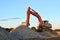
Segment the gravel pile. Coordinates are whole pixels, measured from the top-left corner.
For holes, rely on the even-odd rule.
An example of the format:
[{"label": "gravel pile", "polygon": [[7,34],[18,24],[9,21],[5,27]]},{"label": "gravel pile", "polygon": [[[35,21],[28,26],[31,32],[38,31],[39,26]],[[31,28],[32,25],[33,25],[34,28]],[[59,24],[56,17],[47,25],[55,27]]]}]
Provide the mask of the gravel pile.
[{"label": "gravel pile", "polygon": [[36,32],[32,30],[25,26],[21,26],[12,32],[10,33],[13,35],[18,35],[17,39],[18,38],[21,37],[25,39],[26,38],[39,38],[39,33]]},{"label": "gravel pile", "polygon": [[52,32],[51,34],[49,31],[43,32],[37,32],[32,30],[26,26],[19,26],[18,28],[11,32],[6,31],[5,29],[0,27],[0,40],[60,40],[60,37],[52,37],[51,35],[54,35],[55,36],[56,33]]},{"label": "gravel pile", "polygon": [[57,33],[52,31],[53,32],[47,31],[43,31],[45,32],[39,32],[40,35],[47,37],[54,37],[58,34]]},{"label": "gravel pile", "polygon": [[46,38],[50,38],[48,37],[47,37],[43,35],[44,36],[41,35],[42,33],[41,34],[37,32],[32,30],[29,28],[25,26],[21,26],[19,27],[13,31],[12,30],[11,34],[16,36],[17,38],[24,39],[36,38],[42,38],[40,39]]},{"label": "gravel pile", "polygon": [[15,39],[15,35],[13,36],[12,37],[11,33],[4,29],[5,28],[0,27],[0,40],[13,40],[17,40],[17,38]]},{"label": "gravel pile", "polygon": [[10,40],[9,36],[9,32],[5,30],[5,29],[0,27],[0,40]]}]

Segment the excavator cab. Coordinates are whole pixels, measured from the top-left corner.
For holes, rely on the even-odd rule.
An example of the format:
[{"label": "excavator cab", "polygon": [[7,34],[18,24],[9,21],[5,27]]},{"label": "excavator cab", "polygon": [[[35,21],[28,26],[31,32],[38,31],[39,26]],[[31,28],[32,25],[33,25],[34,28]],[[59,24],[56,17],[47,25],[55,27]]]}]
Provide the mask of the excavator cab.
[{"label": "excavator cab", "polygon": [[44,25],[48,28],[52,28],[52,25],[47,21],[49,20],[44,20],[42,24],[42,27]]},{"label": "excavator cab", "polygon": [[42,28],[44,28],[48,27],[48,24],[47,26],[48,22],[49,21],[45,20],[42,22]]},{"label": "excavator cab", "polygon": [[48,31],[49,30],[50,31],[52,27],[52,25],[47,21],[49,20],[44,20],[42,23],[42,31]]}]

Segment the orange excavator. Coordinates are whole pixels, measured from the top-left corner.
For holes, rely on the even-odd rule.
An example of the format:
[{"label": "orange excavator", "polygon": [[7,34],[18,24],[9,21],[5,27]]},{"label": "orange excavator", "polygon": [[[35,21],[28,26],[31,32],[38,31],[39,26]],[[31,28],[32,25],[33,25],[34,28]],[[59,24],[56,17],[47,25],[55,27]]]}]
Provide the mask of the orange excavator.
[{"label": "orange excavator", "polygon": [[49,23],[48,22],[47,20],[42,21],[42,19],[40,15],[35,11],[29,7],[28,7],[27,11],[26,15],[27,13],[26,17],[27,15],[26,20],[27,26],[29,26],[30,14],[31,14],[38,18],[38,23],[39,23],[38,27],[38,31],[44,31],[48,29],[50,30],[52,27],[53,26]]},{"label": "orange excavator", "polygon": [[29,20],[30,22],[30,14],[31,14],[38,18],[38,24],[39,22],[38,29],[35,31],[37,31],[41,32],[39,31],[51,30],[52,26],[47,20],[45,20],[43,21],[40,15],[35,11],[29,7],[28,7],[26,15],[26,24],[25,22],[26,26],[29,26],[30,25]]}]

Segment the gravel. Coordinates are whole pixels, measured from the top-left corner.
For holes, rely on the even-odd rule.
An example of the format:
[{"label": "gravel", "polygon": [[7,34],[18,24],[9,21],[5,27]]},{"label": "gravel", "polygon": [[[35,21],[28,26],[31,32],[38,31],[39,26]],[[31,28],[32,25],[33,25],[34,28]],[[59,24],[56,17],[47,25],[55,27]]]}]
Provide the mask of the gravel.
[{"label": "gravel", "polygon": [[[55,32],[51,32],[47,31],[43,32],[37,32],[33,30],[32,30],[26,26],[19,26],[19,27],[11,32],[6,31],[5,29],[0,27],[0,40],[60,40],[60,37],[54,37],[56,34]],[[53,38],[52,36],[53,35]]]}]

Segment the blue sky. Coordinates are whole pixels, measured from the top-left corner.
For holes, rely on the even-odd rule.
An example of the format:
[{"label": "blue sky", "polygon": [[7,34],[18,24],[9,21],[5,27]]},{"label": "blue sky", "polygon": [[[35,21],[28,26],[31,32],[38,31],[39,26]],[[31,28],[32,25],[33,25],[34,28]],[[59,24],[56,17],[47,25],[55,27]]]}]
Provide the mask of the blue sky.
[{"label": "blue sky", "polygon": [[[53,25],[53,29],[60,28],[60,25],[59,24],[60,24],[60,0],[0,0],[0,20],[2,18],[4,19],[4,18],[14,18],[14,17],[18,17],[21,18],[21,19],[18,20],[16,19],[16,20],[9,20],[9,21],[0,21],[0,25],[4,27],[16,27],[16,26],[20,25],[21,22],[25,21],[26,18],[26,11],[29,5],[30,7],[39,13],[39,15],[41,15],[42,18],[42,20],[48,20]],[[34,16],[31,15],[30,23],[31,23],[31,25],[34,25],[38,23],[38,21],[37,18],[35,18]],[[32,23],[32,22],[34,22]],[[34,23],[34,24],[33,24]]]}]

